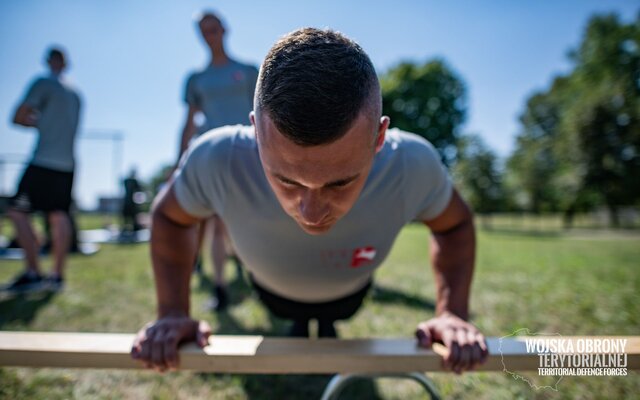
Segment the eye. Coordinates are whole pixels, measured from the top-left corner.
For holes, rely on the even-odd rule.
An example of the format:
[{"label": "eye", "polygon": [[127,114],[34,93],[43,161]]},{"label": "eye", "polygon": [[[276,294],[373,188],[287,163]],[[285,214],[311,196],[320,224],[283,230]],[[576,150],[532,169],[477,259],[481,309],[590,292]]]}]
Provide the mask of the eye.
[{"label": "eye", "polygon": [[354,180],[350,180],[346,181],[341,181],[333,183],[329,186],[330,188],[339,189],[344,188],[350,185],[353,181]]},{"label": "eye", "polygon": [[297,183],[293,181],[288,180],[283,178],[278,178],[278,181],[284,186],[292,188],[295,187],[299,187],[301,186]]}]

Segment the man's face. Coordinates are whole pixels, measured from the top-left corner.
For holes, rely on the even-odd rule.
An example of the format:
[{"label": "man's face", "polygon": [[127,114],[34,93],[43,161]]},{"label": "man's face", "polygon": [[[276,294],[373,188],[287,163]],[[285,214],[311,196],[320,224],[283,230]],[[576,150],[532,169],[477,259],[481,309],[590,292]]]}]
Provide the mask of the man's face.
[{"label": "man's face", "polygon": [[209,47],[213,48],[221,46],[223,38],[224,29],[219,20],[213,17],[206,17],[199,22],[199,27],[203,38]]},{"label": "man's face", "polygon": [[266,113],[252,114],[250,119],[256,130],[260,157],[267,179],[284,211],[295,220],[304,231],[310,234],[321,234],[329,231],[334,224],[348,212],[356,201],[365,183],[372,165],[375,154],[381,149],[384,142],[384,135],[389,123],[388,117],[384,117],[378,122],[361,114],[346,134],[333,143],[314,146],[300,146],[294,143],[281,134]]},{"label": "man's face", "polygon": [[64,59],[61,57],[53,55],[48,58],[47,61],[48,64],[50,69],[55,73],[60,73],[66,66]]}]

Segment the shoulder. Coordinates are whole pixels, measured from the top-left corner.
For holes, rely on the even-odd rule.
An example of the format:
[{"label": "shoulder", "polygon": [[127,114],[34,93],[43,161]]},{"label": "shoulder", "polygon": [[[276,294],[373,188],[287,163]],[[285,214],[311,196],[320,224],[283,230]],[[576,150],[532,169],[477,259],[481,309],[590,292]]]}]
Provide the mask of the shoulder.
[{"label": "shoulder", "polygon": [[252,126],[231,125],[213,129],[199,136],[190,147],[190,157],[214,159],[226,158],[237,149],[248,148],[254,148],[256,144]]},{"label": "shoulder", "polygon": [[196,69],[189,71],[186,76],[186,83],[189,84],[197,80],[202,76],[203,76],[207,69],[195,70]]},{"label": "shoulder", "polygon": [[248,63],[241,62],[236,60],[232,60],[236,67],[245,71],[250,72],[257,73],[258,69],[255,65]]},{"label": "shoulder", "polygon": [[48,77],[44,76],[41,76],[34,78],[30,83],[29,87],[32,89],[43,89],[52,87],[55,83],[56,82],[52,79]]},{"label": "shoulder", "polygon": [[398,157],[404,160],[406,165],[425,164],[439,164],[441,159],[439,154],[433,145],[426,139],[416,134],[400,130],[396,128],[392,128],[387,131],[385,139],[385,147],[387,151],[391,151]]}]

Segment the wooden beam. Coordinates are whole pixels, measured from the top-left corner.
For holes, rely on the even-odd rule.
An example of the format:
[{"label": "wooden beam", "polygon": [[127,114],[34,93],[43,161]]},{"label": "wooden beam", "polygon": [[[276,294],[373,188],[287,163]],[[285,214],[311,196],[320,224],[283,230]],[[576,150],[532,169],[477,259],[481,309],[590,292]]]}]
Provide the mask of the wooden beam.
[{"label": "wooden beam", "polygon": [[[415,339],[303,339],[254,336],[216,336],[210,337],[210,345],[202,349],[191,343],[180,347],[181,369],[208,372],[219,372],[248,374],[313,373],[373,373],[436,372],[441,371],[441,356],[432,351],[417,347]],[[27,332],[6,332],[0,332],[0,366],[140,369],[142,365],[130,358],[129,353],[134,336],[130,334]],[[540,367],[538,354],[526,353],[525,337],[502,338],[488,338],[490,356],[486,364],[480,367],[479,371],[515,371],[536,370]],[[627,339],[626,350],[629,369],[640,369],[640,337],[618,336],[605,338]],[[447,352],[442,346],[435,351]],[[604,337],[581,337],[591,339]]]}]

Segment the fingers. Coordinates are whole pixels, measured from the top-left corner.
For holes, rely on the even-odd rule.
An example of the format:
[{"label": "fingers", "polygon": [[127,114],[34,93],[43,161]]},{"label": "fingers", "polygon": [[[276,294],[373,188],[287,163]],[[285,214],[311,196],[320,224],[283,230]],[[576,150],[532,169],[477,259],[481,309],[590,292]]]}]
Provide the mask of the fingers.
[{"label": "fingers", "polygon": [[479,332],[477,332],[476,337],[476,343],[478,344],[481,353],[480,364],[484,364],[487,360],[489,355],[489,352],[487,344],[485,338],[483,334]]},{"label": "fingers", "polygon": [[135,337],[130,352],[132,358],[136,360],[140,358],[140,354],[142,349],[141,343],[145,338],[146,337],[145,333],[145,329],[144,328],[138,332]]},{"label": "fingers", "polygon": [[168,332],[162,345],[162,350],[164,355],[164,359],[166,366],[169,370],[176,370],[179,364],[179,360],[178,345],[179,339],[174,330],[170,332]]},{"label": "fingers", "polygon": [[456,330],[456,335],[457,343],[459,347],[459,352],[458,359],[453,361],[452,368],[455,373],[460,374],[464,371],[468,370],[471,365],[473,346],[472,348],[473,339],[469,340],[470,332],[463,329],[458,329],[460,330]]},{"label": "fingers", "polygon": [[433,342],[432,337],[429,330],[429,326],[427,322],[424,322],[419,324],[415,332],[415,335],[418,341],[418,345],[425,348],[430,348]]},{"label": "fingers", "polygon": [[449,370],[453,369],[453,365],[457,363],[458,357],[459,359],[460,347],[456,340],[456,333],[455,329],[451,328],[446,328],[441,334],[443,344],[449,349],[449,353],[447,357],[443,358],[443,368]]},{"label": "fingers", "polygon": [[167,368],[164,352],[165,342],[167,334],[166,330],[158,330],[151,339],[150,354],[151,363],[153,368],[154,369],[159,372],[165,372]]},{"label": "fingers", "polygon": [[199,322],[186,317],[179,318],[163,318],[153,323],[149,324],[139,331],[132,345],[131,352],[132,358],[141,362],[147,368],[154,369],[159,372],[163,372],[177,369],[179,365],[179,355],[178,346],[183,341],[196,340],[201,346],[205,346],[208,341],[208,337],[211,333],[211,328],[205,321]]},{"label": "fingers", "polygon": [[481,347],[477,340],[479,333],[468,331],[468,340],[470,347],[471,345],[470,352],[470,362],[467,369],[470,370],[474,370],[478,364],[482,362],[483,355]]},{"label": "fingers", "polygon": [[444,335],[447,339],[444,343],[450,348],[449,357],[444,358],[444,368],[451,370],[456,373],[460,374],[465,371],[469,371],[473,370],[479,365],[485,362],[488,355],[486,344],[482,335],[474,329],[450,329]]},{"label": "fingers", "polygon": [[460,374],[465,371],[470,371],[475,369],[479,365],[486,362],[489,353],[484,336],[471,324],[455,316],[440,316],[419,325],[416,334],[420,345],[427,344],[431,347],[435,341],[441,341],[446,346],[447,351],[438,353],[442,355],[442,368]]},{"label": "fingers", "polygon": [[196,341],[199,346],[203,348],[209,344],[208,339],[212,332],[210,325],[205,321],[200,320],[198,324],[198,327],[196,335]]},{"label": "fingers", "polygon": [[151,343],[155,335],[154,331],[152,327],[146,327],[141,330],[140,334],[140,341],[138,345],[140,349],[138,354],[138,358],[143,364],[147,368],[152,368],[151,359]]}]

